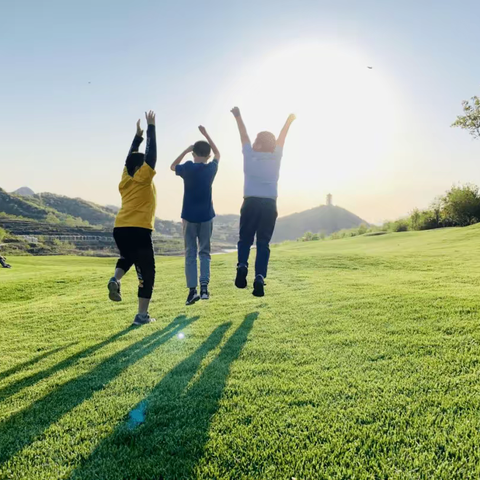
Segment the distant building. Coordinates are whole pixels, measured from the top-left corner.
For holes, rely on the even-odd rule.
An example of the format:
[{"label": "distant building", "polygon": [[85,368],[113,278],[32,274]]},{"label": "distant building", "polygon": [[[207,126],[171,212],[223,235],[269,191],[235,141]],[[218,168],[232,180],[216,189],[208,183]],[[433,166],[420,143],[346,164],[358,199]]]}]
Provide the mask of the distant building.
[{"label": "distant building", "polygon": [[332,200],[332,194],[328,194],[326,198],[326,204],[327,206],[331,206],[333,205]]}]

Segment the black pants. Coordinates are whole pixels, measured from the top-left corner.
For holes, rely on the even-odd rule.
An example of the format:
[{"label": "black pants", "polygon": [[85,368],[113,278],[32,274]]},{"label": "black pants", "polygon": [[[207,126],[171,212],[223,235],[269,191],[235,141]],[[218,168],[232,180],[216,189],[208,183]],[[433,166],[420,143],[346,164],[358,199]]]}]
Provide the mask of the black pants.
[{"label": "black pants", "polygon": [[116,267],[128,272],[132,265],[135,265],[139,282],[138,297],[143,298],[150,299],[152,296],[155,278],[155,261],[151,230],[143,228],[131,227],[119,227],[114,229],[113,235],[121,256],[117,263]]},{"label": "black pants", "polygon": [[238,263],[248,265],[248,261],[250,250],[256,234],[257,250],[255,266],[255,275],[261,275],[266,279],[270,253],[269,244],[273,234],[277,217],[277,209],[276,200],[272,199],[255,197],[246,197],[241,210],[239,239],[238,246]]}]

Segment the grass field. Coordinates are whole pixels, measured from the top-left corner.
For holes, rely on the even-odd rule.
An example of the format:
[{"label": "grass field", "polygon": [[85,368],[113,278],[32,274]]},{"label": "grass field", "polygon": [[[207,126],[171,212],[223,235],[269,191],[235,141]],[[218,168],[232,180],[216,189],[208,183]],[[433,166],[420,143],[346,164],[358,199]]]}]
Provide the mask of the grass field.
[{"label": "grass field", "polygon": [[115,305],[106,301],[106,283],[112,272],[114,260],[64,257],[10,258],[13,270],[0,270],[0,479],[142,480],[211,479],[480,479],[480,327],[480,227],[417,232],[331,241],[287,244],[274,247],[266,298],[258,299],[233,287],[234,255],[214,256],[210,301],[186,308],[182,258],[157,258],[157,284],[151,312],[159,321],[138,329],[129,328],[135,312],[135,278],[131,272],[123,283],[124,303]]}]

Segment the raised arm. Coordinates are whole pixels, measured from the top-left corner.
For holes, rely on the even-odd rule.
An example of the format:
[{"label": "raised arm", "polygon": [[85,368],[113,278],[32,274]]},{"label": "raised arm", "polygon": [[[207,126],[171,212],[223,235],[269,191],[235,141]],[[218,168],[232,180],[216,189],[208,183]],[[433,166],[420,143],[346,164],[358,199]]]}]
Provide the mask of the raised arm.
[{"label": "raised arm", "polygon": [[221,155],[217,147],[203,126],[198,126],[199,130],[206,139],[207,141],[210,145],[212,149],[214,155],[214,159],[218,161],[220,161]]},{"label": "raised arm", "polygon": [[137,127],[136,134],[132,143],[130,149],[128,153],[128,156],[132,153],[138,152],[138,150],[140,146],[143,141],[143,131],[140,124],[140,118],[137,122],[136,127]]},{"label": "raised arm", "polygon": [[172,164],[170,168],[171,168],[171,170],[175,172],[176,166],[179,165],[187,154],[193,151],[193,145],[192,145],[182,152]]},{"label": "raised arm", "polygon": [[240,111],[238,107],[234,107],[231,111],[235,118],[236,119],[241,139],[242,145],[249,144],[251,143],[247,132],[246,127],[241,116],[241,115]]},{"label": "raised arm", "polygon": [[290,127],[293,122],[296,118],[295,114],[290,114],[284,126],[281,131],[279,136],[277,140],[277,146],[283,148],[285,143],[286,138]]},{"label": "raised arm", "polygon": [[147,143],[145,153],[145,162],[154,170],[155,170],[157,158],[156,135],[155,122],[155,113],[151,110],[145,114],[148,126],[147,129]]}]

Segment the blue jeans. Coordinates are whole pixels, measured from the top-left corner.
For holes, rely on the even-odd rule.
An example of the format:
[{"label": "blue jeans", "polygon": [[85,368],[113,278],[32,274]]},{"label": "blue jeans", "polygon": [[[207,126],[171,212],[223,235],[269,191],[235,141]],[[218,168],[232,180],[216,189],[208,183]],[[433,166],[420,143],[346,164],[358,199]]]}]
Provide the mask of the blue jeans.
[{"label": "blue jeans", "polygon": [[210,253],[211,247],[211,239],[213,228],[213,220],[200,223],[193,223],[183,220],[183,230],[185,246],[185,271],[187,286],[189,288],[195,288],[198,284],[197,259],[197,251],[200,258],[200,285],[208,285],[210,278],[210,267],[211,257]]},{"label": "blue jeans", "polygon": [[238,246],[238,264],[248,265],[250,250],[256,235],[257,249],[255,267],[255,275],[261,275],[266,279],[270,253],[269,244],[273,234],[277,217],[277,207],[275,199],[255,197],[246,197],[241,210],[239,239]]}]

